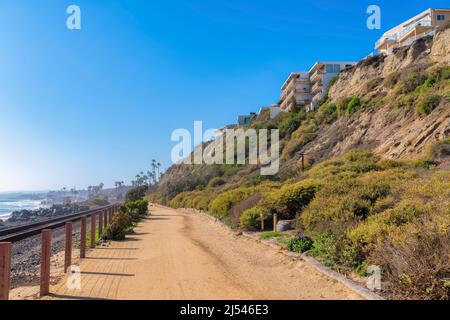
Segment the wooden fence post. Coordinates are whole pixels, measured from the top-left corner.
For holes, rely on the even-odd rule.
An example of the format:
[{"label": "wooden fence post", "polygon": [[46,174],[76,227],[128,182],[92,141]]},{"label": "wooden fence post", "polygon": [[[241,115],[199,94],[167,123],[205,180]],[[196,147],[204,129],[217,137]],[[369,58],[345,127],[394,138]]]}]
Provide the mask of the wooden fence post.
[{"label": "wooden fence post", "polygon": [[104,210],[104,224],[105,228],[107,227],[108,223],[108,213],[109,209],[105,209],[107,210]]},{"label": "wooden fence post", "polygon": [[51,247],[51,230],[42,230],[41,251],[41,258],[40,281],[40,297],[44,296],[48,294],[50,290],[50,269]]},{"label": "wooden fence post", "polygon": [[10,280],[11,262],[11,258],[12,244],[8,242],[3,242],[5,243],[0,243],[0,300],[9,300]]},{"label": "wooden fence post", "polygon": [[102,233],[103,227],[103,211],[100,211],[99,214],[98,231],[98,235],[100,239]]},{"label": "wooden fence post", "polygon": [[85,216],[81,217],[81,221],[80,248],[80,258],[82,259],[86,257],[86,230],[87,218],[88,217]]},{"label": "wooden fence post", "polygon": [[90,246],[91,248],[95,248],[95,244],[96,228],[96,215],[94,212],[91,216],[91,227],[90,234],[91,232],[91,237],[90,242],[91,240]]},{"label": "wooden fence post", "polygon": [[72,222],[67,222],[65,228],[65,253],[64,272],[66,273],[68,269],[71,265],[72,259],[72,234],[73,226]]},{"label": "wooden fence post", "polygon": [[273,225],[274,229],[274,232],[277,232],[277,222],[278,224],[277,218],[277,214],[275,213],[273,217],[273,221],[274,227]]}]

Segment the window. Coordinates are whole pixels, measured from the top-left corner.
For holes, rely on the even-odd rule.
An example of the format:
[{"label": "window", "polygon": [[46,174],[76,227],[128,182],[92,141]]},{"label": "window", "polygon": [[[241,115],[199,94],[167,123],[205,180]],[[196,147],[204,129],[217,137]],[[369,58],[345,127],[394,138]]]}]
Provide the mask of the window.
[{"label": "window", "polygon": [[339,73],[341,69],[339,64],[327,64],[326,67],[326,72],[329,73]]},{"label": "window", "polygon": [[445,15],[437,15],[437,20],[440,21],[444,21],[445,19]]}]

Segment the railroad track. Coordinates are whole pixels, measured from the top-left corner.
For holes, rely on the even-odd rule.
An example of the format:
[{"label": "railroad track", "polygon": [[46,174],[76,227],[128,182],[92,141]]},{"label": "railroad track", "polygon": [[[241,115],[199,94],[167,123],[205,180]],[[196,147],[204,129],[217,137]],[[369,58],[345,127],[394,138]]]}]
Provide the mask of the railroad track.
[{"label": "railroad track", "polygon": [[54,229],[59,228],[63,226],[68,222],[74,222],[80,220],[84,216],[91,216],[99,212],[107,209],[116,207],[118,205],[114,204],[111,205],[100,207],[93,209],[72,214],[43,221],[25,225],[4,229],[0,231],[0,242],[15,242],[40,234],[42,230],[47,229]]}]

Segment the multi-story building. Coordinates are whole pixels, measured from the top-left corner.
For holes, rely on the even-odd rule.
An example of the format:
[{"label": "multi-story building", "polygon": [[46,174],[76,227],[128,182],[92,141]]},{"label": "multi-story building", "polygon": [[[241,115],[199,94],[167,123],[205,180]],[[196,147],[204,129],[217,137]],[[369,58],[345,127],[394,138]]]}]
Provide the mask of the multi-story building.
[{"label": "multi-story building", "polygon": [[290,75],[283,85],[282,88],[282,92],[280,102],[280,107],[282,111],[291,111],[294,107],[298,106],[307,105],[311,102],[310,87],[310,83],[309,76],[308,72],[295,72],[290,74]]},{"label": "multi-story building", "polygon": [[375,44],[375,49],[382,53],[390,54],[394,48],[408,45],[420,38],[430,35],[434,35],[436,31],[441,26],[447,23],[450,19],[450,9],[429,9],[406,21],[386,32]]},{"label": "multi-story building", "polygon": [[339,74],[339,72],[356,64],[356,62],[316,62],[309,72],[309,80],[311,88],[310,92],[311,100],[310,106],[307,109],[307,111],[312,111],[316,110],[319,105],[319,100],[323,98],[327,93],[328,87],[330,82],[333,78]]},{"label": "multi-story building", "polygon": [[239,126],[244,126],[250,124],[251,121],[257,116],[256,113],[253,112],[248,115],[242,115],[238,116],[238,120],[237,121]]}]

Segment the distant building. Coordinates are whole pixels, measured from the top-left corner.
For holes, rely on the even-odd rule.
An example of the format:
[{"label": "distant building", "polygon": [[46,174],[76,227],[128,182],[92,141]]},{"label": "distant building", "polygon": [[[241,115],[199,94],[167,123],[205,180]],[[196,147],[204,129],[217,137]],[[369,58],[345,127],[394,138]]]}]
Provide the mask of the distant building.
[{"label": "distant building", "polygon": [[282,110],[281,109],[277,104],[267,106],[263,107],[262,106],[259,112],[260,115],[263,111],[269,111],[270,115],[270,119],[274,119]]},{"label": "distant building", "polygon": [[237,121],[239,126],[244,126],[250,124],[251,121],[257,116],[255,112],[254,114],[253,112],[248,115],[241,115],[238,117],[238,121]]},{"label": "distant building", "polygon": [[292,72],[281,88],[282,92],[280,102],[280,107],[282,111],[291,111],[294,107],[298,106],[307,105],[311,102],[310,85],[310,81],[308,72]]},{"label": "distant building", "polygon": [[317,109],[319,105],[319,100],[323,98],[326,95],[330,81],[339,74],[339,72],[352,66],[356,64],[356,62],[316,62],[309,72],[309,80],[311,88],[310,92],[311,98],[311,102],[309,108],[307,108],[307,111],[313,111]]},{"label": "distant building", "polygon": [[375,44],[375,49],[382,53],[390,54],[394,48],[409,45],[414,41],[428,35],[434,35],[437,29],[441,26],[447,23],[450,19],[450,9],[429,9],[406,21],[386,32]]}]

